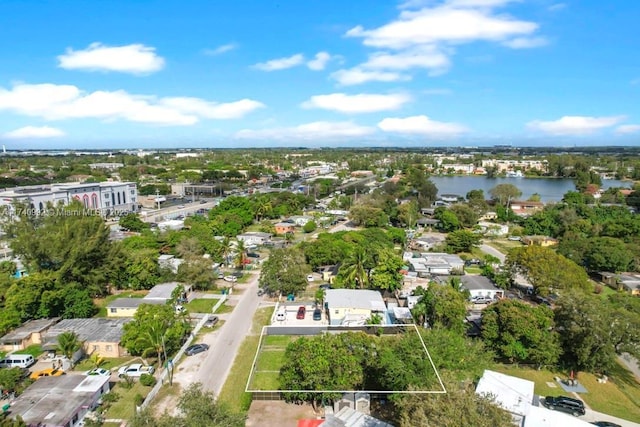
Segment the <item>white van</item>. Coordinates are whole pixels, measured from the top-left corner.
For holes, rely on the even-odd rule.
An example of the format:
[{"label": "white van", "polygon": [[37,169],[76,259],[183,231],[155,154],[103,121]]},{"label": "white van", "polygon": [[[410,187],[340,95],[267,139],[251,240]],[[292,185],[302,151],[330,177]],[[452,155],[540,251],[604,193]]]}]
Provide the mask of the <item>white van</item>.
[{"label": "white van", "polygon": [[277,312],[275,317],[276,321],[282,321],[286,320],[286,312],[284,308],[280,308]]},{"label": "white van", "polygon": [[11,355],[7,355],[4,359],[0,360],[0,368],[12,368],[14,367],[27,368],[31,366],[37,362],[32,355],[28,354],[13,354]]}]

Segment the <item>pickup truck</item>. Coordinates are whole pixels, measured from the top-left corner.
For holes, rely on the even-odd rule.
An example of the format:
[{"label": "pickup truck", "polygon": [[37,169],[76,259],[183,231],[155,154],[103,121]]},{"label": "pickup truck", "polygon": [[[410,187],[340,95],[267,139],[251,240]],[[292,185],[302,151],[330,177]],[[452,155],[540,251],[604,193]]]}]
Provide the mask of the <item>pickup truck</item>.
[{"label": "pickup truck", "polygon": [[143,374],[153,374],[155,369],[151,366],[147,366],[140,364],[133,364],[127,366],[121,367],[118,371],[118,376],[121,377],[127,376],[132,377],[139,377]]}]

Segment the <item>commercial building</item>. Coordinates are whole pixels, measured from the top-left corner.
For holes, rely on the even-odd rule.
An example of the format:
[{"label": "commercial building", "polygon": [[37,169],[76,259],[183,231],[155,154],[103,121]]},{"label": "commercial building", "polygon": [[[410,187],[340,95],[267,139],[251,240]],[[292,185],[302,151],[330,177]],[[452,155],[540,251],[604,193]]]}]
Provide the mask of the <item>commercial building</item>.
[{"label": "commercial building", "polygon": [[42,377],[29,386],[11,405],[9,412],[10,418],[20,416],[28,426],[53,427],[74,427],[83,425],[82,420],[87,413],[97,407],[102,395],[108,393],[110,377],[101,375],[88,376],[82,375],[65,375],[56,377]]},{"label": "commercial building", "polygon": [[45,213],[47,209],[69,204],[76,200],[82,203],[87,211],[92,211],[104,216],[115,215],[123,215],[130,212],[136,212],[138,207],[136,182],[101,182],[99,183],[60,183],[45,185],[16,187],[0,192],[0,208],[5,205],[10,212],[14,211],[13,204],[18,203],[25,203],[34,214]]}]

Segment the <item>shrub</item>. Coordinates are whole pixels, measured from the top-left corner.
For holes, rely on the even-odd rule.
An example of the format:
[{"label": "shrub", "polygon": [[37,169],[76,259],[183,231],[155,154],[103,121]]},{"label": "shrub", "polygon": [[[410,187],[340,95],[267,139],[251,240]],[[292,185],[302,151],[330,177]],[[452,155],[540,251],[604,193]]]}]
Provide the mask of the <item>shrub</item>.
[{"label": "shrub", "polygon": [[155,385],[156,384],[156,380],[154,376],[149,374],[142,374],[140,377],[140,383],[145,386],[151,387]]},{"label": "shrub", "polygon": [[144,397],[140,394],[139,393],[134,396],[134,403],[136,407],[141,406],[144,401]]}]

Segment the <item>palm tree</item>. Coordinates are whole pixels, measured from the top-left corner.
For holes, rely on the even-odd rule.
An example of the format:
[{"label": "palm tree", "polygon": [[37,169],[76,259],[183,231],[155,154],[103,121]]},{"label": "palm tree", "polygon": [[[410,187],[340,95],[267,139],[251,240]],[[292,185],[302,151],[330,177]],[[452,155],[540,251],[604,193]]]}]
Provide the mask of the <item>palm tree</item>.
[{"label": "palm tree", "polygon": [[263,196],[256,199],[255,204],[255,214],[256,222],[260,222],[264,216],[268,213],[273,209],[270,200],[267,196]]},{"label": "palm tree", "polygon": [[89,359],[93,368],[100,368],[106,361],[106,359],[98,353],[96,352],[95,352],[90,355]]},{"label": "palm tree", "polygon": [[57,339],[58,345],[58,349],[67,359],[72,360],[73,355],[77,351],[82,347],[82,343],[76,333],[70,331],[66,331],[59,335]]},{"label": "palm tree", "polygon": [[236,268],[240,269],[244,269],[246,257],[247,257],[245,245],[243,240],[238,240],[238,243],[236,247],[237,254],[236,257]]},{"label": "palm tree", "polygon": [[155,321],[145,333],[140,334],[136,342],[136,343],[141,345],[144,349],[141,355],[142,357],[157,356],[159,366],[162,366],[163,358],[165,352],[164,335],[168,326],[163,322]]},{"label": "palm tree", "polygon": [[233,251],[233,247],[232,243],[233,243],[229,237],[225,237],[223,241],[222,242],[222,251],[223,263],[228,266],[229,264],[229,257]]},{"label": "palm tree", "polygon": [[353,286],[361,289],[366,288],[369,284],[369,273],[366,268],[367,262],[367,253],[361,247],[357,247],[345,260],[340,269],[341,276],[345,282]]}]

